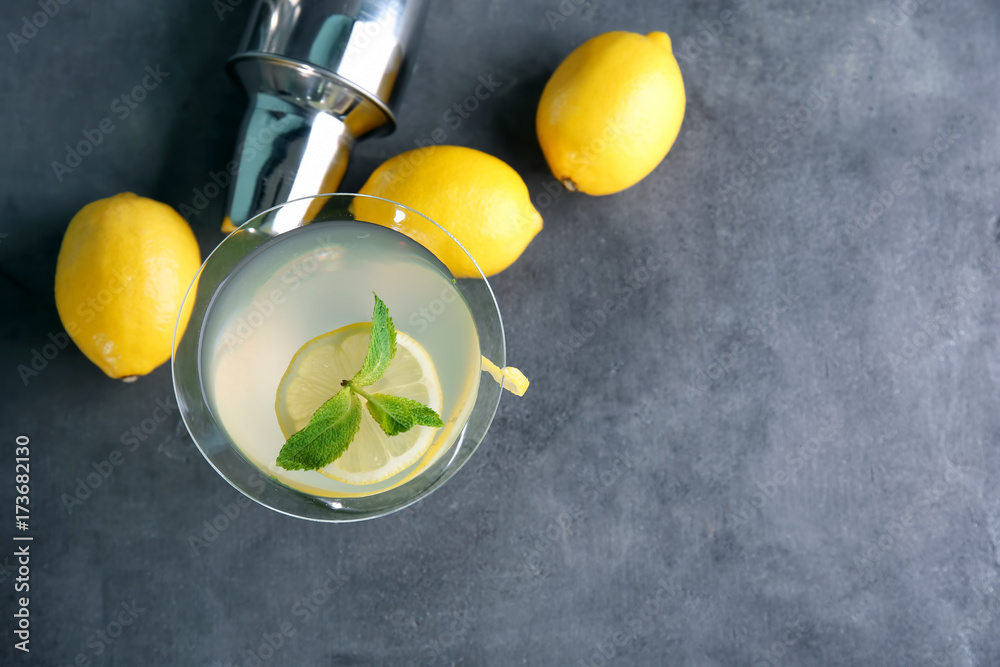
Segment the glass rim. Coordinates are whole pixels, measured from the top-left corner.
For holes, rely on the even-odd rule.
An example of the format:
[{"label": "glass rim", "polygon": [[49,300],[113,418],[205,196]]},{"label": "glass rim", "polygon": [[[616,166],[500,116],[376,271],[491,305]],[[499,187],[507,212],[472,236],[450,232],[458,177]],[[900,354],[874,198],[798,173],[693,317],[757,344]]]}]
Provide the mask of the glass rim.
[{"label": "glass rim", "polygon": [[[455,438],[439,456],[404,482],[367,496],[352,497],[347,500],[364,501],[382,497],[391,500],[385,506],[359,509],[347,508],[340,504],[345,498],[333,496],[315,496],[275,480],[252,462],[228,436],[211,407],[201,379],[201,338],[208,309],[218,291],[242,261],[256,250],[258,246],[242,254],[212,289],[212,296],[205,312],[200,312],[196,322],[194,307],[185,329],[178,340],[180,317],[175,322],[171,360],[171,377],[181,416],[187,430],[202,456],[227,483],[240,493],[261,506],[287,516],[320,523],[351,523],[387,516],[408,507],[434,492],[460,470],[482,443],[499,407],[502,385],[498,389],[494,400],[488,400],[488,412],[481,412],[480,419],[486,418],[481,434],[475,442],[466,443],[466,433],[479,403],[478,394],[473,410]],[[182,394],[177,358],[180,344],[193,327],[198,330],[196,350],[196,370],[198,374],[198,407],[206,409],[214,425],[228,446],[265,483],[281,488],[280,494],[295,494],[329,511],[327,516],[306,515],[266,502],[239,483],[232,471],[223,470],[201,439],[189,418],[190,403]],[[370,195],[340,192],[319,194],[296,198],[260,211],[231,232],[207,255],[185,293],[180,313],[190,297],[197,299],[204,271],[227,243],[239,232],[255,233],[253,224],[290,205],[319,199],[352,201],[361,198],[377,201],[418,216],[431,224],[465,254],[479,275],[457,279],[472,281],[485,286],[489,299],[491,317],[495,317],[501,366],[506,364],[506,341],[501,312],[491,285],[471,253],[447,230],[428,216],[410,207],[386,198]],[[348,222],[347,218],[340,220],[308,220],[288,229],[265,232],[270,239],[317,222]],[[468,452],[457,465],[452,465],[462,446],[468,447]],[[400,494],[408,488],[414,489],[418,482],[423,485],[408,497]],[[480,388],[492,382],[492,378],[483,378],[480,370]],[[434,254],[417,240],[410,238],[414,242]],[[322,207],[315,215],[322,215]]]}]

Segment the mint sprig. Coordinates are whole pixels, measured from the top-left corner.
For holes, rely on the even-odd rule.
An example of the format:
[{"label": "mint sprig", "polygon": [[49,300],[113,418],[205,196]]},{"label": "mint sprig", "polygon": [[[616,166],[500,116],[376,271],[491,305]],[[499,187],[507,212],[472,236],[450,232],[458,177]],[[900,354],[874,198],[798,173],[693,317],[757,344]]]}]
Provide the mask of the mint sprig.
[{"label": "mint sprig", "polygon": [[316,410],[307,426],[290,437],[280,451],[276,464],[288,470],[312,470],[324,467],[344,453],[360,427],[362,417],[361,400],[346,386]]},{"label": "mint sprig", "polygon": [[444,425],[439,415],[432,409],[414,400],[380,393],[370,395],[359,389],[354,390],[367,399],[367,410],[387,435],[392,436],[402,433],[417,425],[440,427]]},{"label": "mint sprig", "polygon": [[381,379],[395,355],[396,349],[396,332],[392,319],[389,315],[387,305],[375,294],[375,304],[373,314],[371,334],[368,350],[361,369],[348,383],[356,388],[371,385]]},{"label": "mint sprig", "polygon": [[277,465],[289,470],[317,470],[330,464],[346,451],[360,428],[362,413],[360,396],[365,399],[369,413],[387,435],[394,436],[407,431],[414,426],[442,427],[444,423],[435,410],[412,399],[379,393],[369,394],[361,388],[373,384],[383,377],[395,355],[396,349],[396,331],[386,305],[376,294],[369,345],[362,367],[351,380],[342,380],[342,389],[317,409],[306,426],[291,436],[282,447],[277,458]]}]

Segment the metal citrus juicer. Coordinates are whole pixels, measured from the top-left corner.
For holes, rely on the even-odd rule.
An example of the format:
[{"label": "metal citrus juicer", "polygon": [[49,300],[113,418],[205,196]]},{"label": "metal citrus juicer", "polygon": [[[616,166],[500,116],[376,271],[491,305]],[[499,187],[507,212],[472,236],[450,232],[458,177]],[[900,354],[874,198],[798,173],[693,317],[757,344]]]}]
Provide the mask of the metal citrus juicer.
[{"label": "metal citrus juicer", "polygon": [[229,231],[264,210],[293,199],[336,191],[344,175],[354,141],[369,134],[393,132],[396,123],[394,113],[416,49],[428,4],[425,0],[257,0],[239,51],[227,62],[230,73],[244,86],[249,98],[234,157],[235,167],[222,230]]}]

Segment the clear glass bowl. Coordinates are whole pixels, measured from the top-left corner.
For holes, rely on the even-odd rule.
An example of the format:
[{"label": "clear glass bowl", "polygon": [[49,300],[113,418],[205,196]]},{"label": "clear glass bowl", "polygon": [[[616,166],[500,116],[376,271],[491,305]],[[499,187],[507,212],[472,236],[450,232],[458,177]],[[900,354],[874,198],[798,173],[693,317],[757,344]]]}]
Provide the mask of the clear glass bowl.
[{"label": "clear glass bowl", "polygon": [[[264,506],[284,514],[310,520],[329,522],[352,522],[385,515],[408,506],[431,493],[456,473],[481,443],[498,408],[501,386],[483,374],[470,416],[455,441],[427,467],[399,486],[366,497],[331,497],[311,495],[282,484],[250,462],[228,436],[213,411],[206,389],[202,354],[211,354],[204,340],[207,317],[214,298],[227,279],[241,267],[245,259],[282,235],[312,223],[332,224],[355,221],[351,204],[358,198],[365,198],[366,222],[378,223],[421,241],[426,248],[448,248],[469,255],[449,233],[421,213],[385,199],[352,194],[324,194],[283,203],[256,216],[227,237],[207,258],[186,296],[184,307],[194,298],[189,324],[179,339],[175,333],[172,373],[179,409],[192,438],[208,462],[237,490]],[[505,342],[501,317],[490,285],[476,266],[477,277],[456,279],[452,282],[466,300],[477,330],[480,353],[499,367],[505,366]],[[419,221],[412,234],[407,232],[414,221]]]}]

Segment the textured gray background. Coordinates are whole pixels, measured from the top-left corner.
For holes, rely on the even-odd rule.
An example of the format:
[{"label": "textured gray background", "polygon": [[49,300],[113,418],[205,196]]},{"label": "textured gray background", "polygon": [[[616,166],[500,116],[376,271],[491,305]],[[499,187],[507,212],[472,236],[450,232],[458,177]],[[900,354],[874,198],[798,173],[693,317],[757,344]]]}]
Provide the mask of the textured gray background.
[{"label": "textured gray background", "polygon": [[[991,0],[819,3],[756,0],[613,3],[533,2],[435,0],[395,136],[359,144],[344,189],[357,189],[376,164],[442,127],[450,142],[494,153],[521,172],[545,218],[545,227],[518,263],[493,281],[507,325],[509,359],[534,380],[525,400],[505,399],[482,449],[448,485],[416,506],[380,521],[344,526],[315,525],[250,505],[201,548],[190,543],[240,497],[202,459],[175,413],[132,453],[119,440],[173,393],[167,366],[129,386],[108,380],[71,345],[24,385],[17,370],[61,328],[51,297],[55,260],[64,226],[84,203],[128,189],[180,207],[230,159],[243,102],[221,67],[239,40],[250,1],[219,18],[210,0],[72,0],[18,51],[0,44],[3,160],[0,188],[2,507],[13,515],[13,443],[17,433],[32,439],[32,653],[13,651],[11,547],[2,545],[0,663],[68,666],[79,656],[107,665],[254,665],[246,656],[283,626],[295,632],[264,665],[844,665],[1000,665],[998,332],[1000,145],[995,113],[1000,103],[1000,8]],[[551,180],[534,135],[534,112],[543,84],[560,60],[586,38],[610,29],[665,30],[674,40],[689,97],[683,128],[667,160],[641,184],[614,197],[542,196]],[[106,115],[113,100],[139,83],[148,64],[170,75],[77,169],[58,180],[50,164]],[[69,513],[60,498],[118,448],[126,460],[84,503]],[[481,74],[501,82],[495,94],[455,130],[443,114],[474,91]],[[206,253],[219,241],[220,196],[191,221]],[[143,611],[109,646],[96,638],[132,600]],[[0,7],[4,35],[38,9],[35,1],[11,0]],[[335,595],[310,609],[300,606],[333,574]],[[0,537],[8,545],[14,517],[7,516]]]}]

